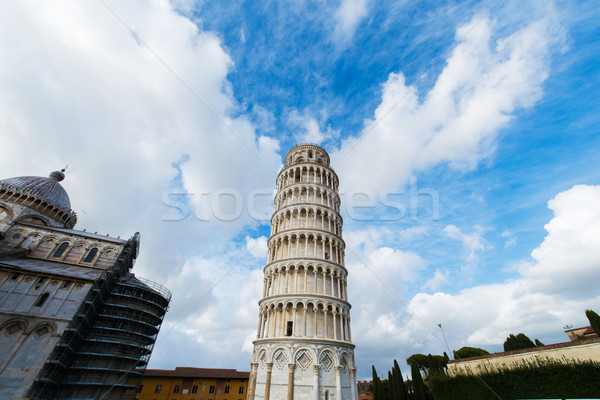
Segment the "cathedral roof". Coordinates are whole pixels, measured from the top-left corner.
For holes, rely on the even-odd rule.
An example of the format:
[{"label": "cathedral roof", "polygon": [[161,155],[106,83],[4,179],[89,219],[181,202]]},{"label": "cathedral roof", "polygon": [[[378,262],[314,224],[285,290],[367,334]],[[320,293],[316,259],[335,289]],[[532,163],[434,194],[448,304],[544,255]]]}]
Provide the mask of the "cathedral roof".
[{"label": "cathedral roof", "polygon": [[60,171],[55,171],[50,174],[48,178],[44,177],[25,176],[21,177],[17,177],[0,180],[0,189],[14,192],[17,194],[26,195],[46,203],[51,206],[55,207],[65,212],[71,211],[71,204],[67,193],[60,183],[64,178],[64,173]]}]

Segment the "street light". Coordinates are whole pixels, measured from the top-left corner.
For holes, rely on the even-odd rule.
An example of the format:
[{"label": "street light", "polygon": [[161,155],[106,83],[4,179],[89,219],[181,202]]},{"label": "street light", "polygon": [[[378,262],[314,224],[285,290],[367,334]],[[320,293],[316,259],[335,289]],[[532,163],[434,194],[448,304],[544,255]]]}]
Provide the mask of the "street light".
[{"label": "street light", "polygon": [[452,354],[452,351],[450,349],[447,341],[443,330],[441,322],[440,324],[439,322],[438,326],[440,329],[442,333],[444,340],[445,343],[448,350],[448,355]]}]

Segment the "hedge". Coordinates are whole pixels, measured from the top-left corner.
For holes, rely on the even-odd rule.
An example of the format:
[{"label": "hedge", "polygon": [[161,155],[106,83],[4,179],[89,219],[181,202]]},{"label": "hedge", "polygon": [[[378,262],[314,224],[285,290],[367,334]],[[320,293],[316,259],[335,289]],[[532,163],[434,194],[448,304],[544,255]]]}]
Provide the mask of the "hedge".
[{"label": "hedge", "polygon": [[581,361],[566,363],[555,360],[541,360],[543,361],[523,362],[512,368],[486,372],[478,375],[459,375],[451,378],[442,373],[431,376],[431,387],[435,400],[499,400],[534,399],[547,398],[551,399],[582,398],[600,398],[600,362],[592,361]]}]

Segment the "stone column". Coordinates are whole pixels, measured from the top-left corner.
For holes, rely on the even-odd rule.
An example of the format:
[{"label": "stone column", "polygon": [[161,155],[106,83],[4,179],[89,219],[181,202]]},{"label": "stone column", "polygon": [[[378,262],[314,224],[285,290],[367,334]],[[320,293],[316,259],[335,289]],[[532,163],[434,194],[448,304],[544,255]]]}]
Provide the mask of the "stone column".
[{"label": "stone column", "polygon": [[266,366],[267,366],[267,370],[265,387],[264,400],[270,400],[270,393],[271,379],[273,363],[267,363]]},{"label": "stone column", "polygon": [[331,275],[331,296],[333,297],[335,295],[334,284],[334,274],[332,270]]},{"label": "stone column", "polygon": [[334,368],[335,372],[336,392],[336,399],[342,399],[341,380],[341,376],[342,366],[335,366]]},{"label": "stone column", "polygon": [[309,336],[307,334],[307,304],[303,305],[303,336],[305,337]]},{"label": "stone column", "polygon": [[288,375],[288,385],[287,400],[293,400],[294,386],[294,376],[295,364],[290,363],[288,366],[289,370]]},{"label": "stone column", "polygon": [[350,323],[351,321],[350,317],[349,316],[347,320],[348,326],[348,341],[352,341],[351,328],[350,329],[351,325]]},{"label": "stone column", "polygon": [[358,400],[358,395],[356,379],[356,368],[352,366],[349,370],[350,385],[351,393],[351,400]]},{"label": "stone column", "polygon": [[259,319],[257,331],[257,338],[260,338],[261,334],[262,321],[263,319],[262,313],[259,313]]},{"label": "stone column", "polygon": [[334,335],[333,339],[338,340],[337,326],[337,313],[334,309],[332,312],[333,322],[333,327]]},{"label": "stone column", "polygon": [[[314,364],[313,367],[314,376],[313,381],[314,381],[313,386],[313,390],[314,400],[319,400],[320,398],[319,377],[320,364]],[[267,399],[265,398],[265,400],[269,400]]]},{"label": "stone column", "polygon": [[253,362],[252,364],[251,362],[251,372],[249,385],[247,397],[247,400],[254,400],[256,380],[258,367],[258,363]]},{"label": "stone column", "polygon": [[296,321],[297,309],[297,305],[294,305],[293,310],[293,317],[292,322],[293,320],[292,327],[292,336],[296,337],[296,328],[297,324]]},{"label": "stone column", "polygon": [[297,235],[296,234],[296,238],[295,242],[296,246],[294,247],[296,247],[295,252],[295,257],[299,257],[299,239]]}]

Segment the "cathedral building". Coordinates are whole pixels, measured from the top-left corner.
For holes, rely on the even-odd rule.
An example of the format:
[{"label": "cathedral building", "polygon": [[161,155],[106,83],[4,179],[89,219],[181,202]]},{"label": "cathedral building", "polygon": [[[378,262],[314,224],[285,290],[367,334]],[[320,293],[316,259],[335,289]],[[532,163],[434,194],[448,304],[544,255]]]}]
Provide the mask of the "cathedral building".
[{"label": "cathedral building", "polygon": [[55,171],[48,177],[19,177],[0,180],[0,400],[29,399],[134,399],[171,297],[170,292],[157,284],[137,278],[130,272],[139,252],[139,234],[126,240],[73,229],[77,220],[66,192],[59,182],[65,178],[63,171]]},{"label": "cathedral building", "polygon": [[264,284],[262,298],[259,303],[259,316],[257,337],[254,344],[248,393],[248,400],[358,400],[356,372],[350,325],[350,304],[348,300],[347,283],[348,272],[344,265],[345,244],[342,238],[342,219],[340,215],[340,198],[338,194],[338,177],[331,167],[329,155],[319,146],[306,144],[293,147],[286,156],[284,168],[279,173],[276,183],[275,207],[271,222],[271,236],[268,242],[268,260],[264,270]]}]

